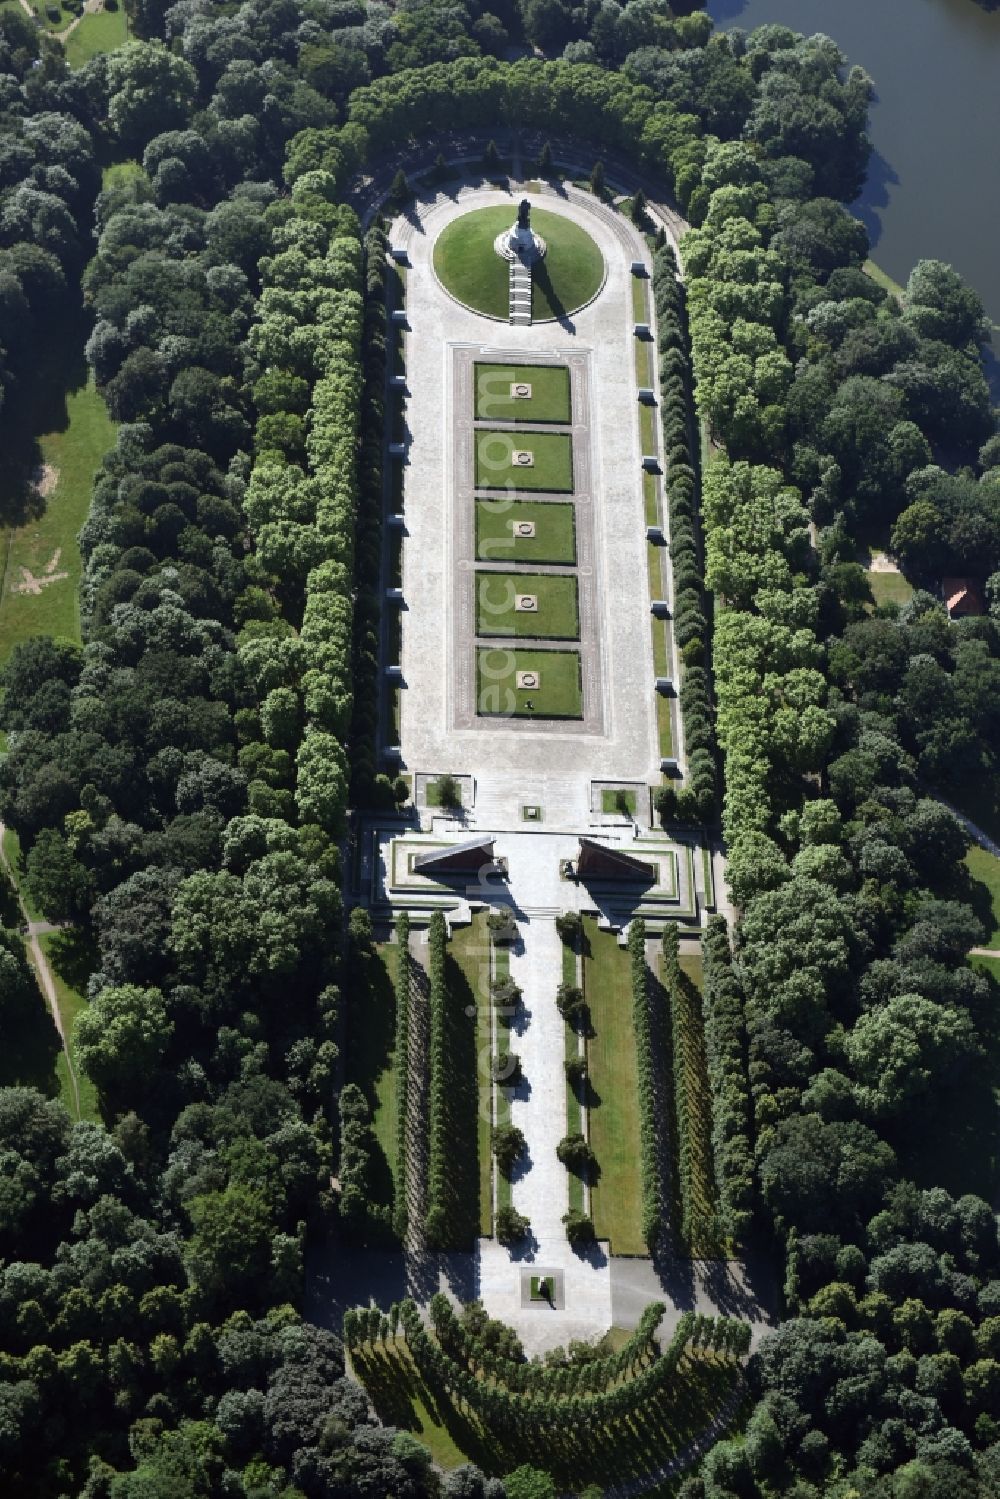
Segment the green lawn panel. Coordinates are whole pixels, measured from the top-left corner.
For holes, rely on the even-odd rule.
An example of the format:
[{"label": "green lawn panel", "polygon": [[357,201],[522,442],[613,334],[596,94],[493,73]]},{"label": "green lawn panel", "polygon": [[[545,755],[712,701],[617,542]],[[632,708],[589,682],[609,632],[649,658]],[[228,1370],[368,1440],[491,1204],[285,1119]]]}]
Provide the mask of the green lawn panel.
[{"label": "green lawn panel", "polygon": [[641,1233],[641,1173],[640,1118],[636,1043],[632,1017],[632,993],[628,955],[612,933],[599,930],[595,919],[585,920],[584,990],[593,1029],[587,1045],[591,1097],[590,1118],[590,1142],[601,1172],[591,1193],[592,1213],[598,1237],[610,1239],[613,1253],[643,1255],[648,1252]]},{"label": "green lawn panel", "polygon": [[[572,421],[570,375],[566,366],[476,362],[475,368],[475,418],[484,421],[547,422],[568,424]],[[531,386],[531,397],[519,398],[511,395],[511,385],[526,384]]]},{"label": "green lawn panel", "polygon": [[[482,489],[571,493],[574,489],[572,439],[569,434],[532,431],[511,432],[491,429],[476,431],[475,460],[475,486]],[[533,463],[529,466],[515,465],[513,456],[518,450],[532,453]]]},{"label": "green lawn panel", "polygon": [[[580,655],[574,651],[533,651],[529,649],[481,648],[477,653],[477,712],[484,716],[579,719],[584,715]],[[516,688],[516,673],[525,669],[539,673],[540,686],[532,690]]]},{"label": "green lawn panel", "polygon": [[105,10],[84,14],[80,23],[65,40],[64,45],[67,61],[72,69],[79,68],[96,56],[110,52],[124,45],[129,39],[127,14],[120,0],[119,7],[115,11]]},{"label": "green lawn panel", "polygon": [[[498,499],[481,499],[476,501],[476,560],[516,564],[523,563],[573,564],[576,560],[575,514],[572,504],[556,502],[515,501],[505,497]],[[517,535],[516,527],[525,523],[534,525],[536,533],[532,536]]]},{"label": "green lawn panel", "polygon": [[[476,629],[479,636],[525,637],[535,639],[577,639],[579,635],[578,587],[576,577],[550,574],[492,572],[476,571]],[[529,611],[515,609],[516,599],[523,594],[533,596],[537,601],[537,609]]]}]

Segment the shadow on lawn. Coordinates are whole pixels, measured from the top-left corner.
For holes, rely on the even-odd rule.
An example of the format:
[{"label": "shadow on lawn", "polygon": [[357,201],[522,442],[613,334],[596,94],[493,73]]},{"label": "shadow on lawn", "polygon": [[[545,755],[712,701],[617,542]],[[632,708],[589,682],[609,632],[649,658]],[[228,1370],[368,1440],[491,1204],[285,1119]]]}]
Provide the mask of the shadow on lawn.
[{"label": "shadow on lawn", "polygon": [[552,314],[563,328],[570,332],[575,332],[575,325],[554,288],[544,258],[533,266],[533,278],[535,287],[544,294]]},{"label": "shadow on lawn", "polygon": [[476,1413],[460,1408],[446,1392],[435,1388],[418,1373],[405,1347],[391,1342],[355,1350],[351,1360],[381,1420],[420,1435],[433,1447],[435,1434],[425,1432],[417,1403],[468,1459],[490,1476],[507,1472],[526,1462],[551,1473],[559,1486],[577,1489],[585,1483],[613,1484],[654,1471],[702,1433],[722,1403],[740,1383],[740,1372],[731,1362],[711,1357],[685,1355],[668,1385],[653,1400],[608,1424],[596,1419],[586,1425],[571,1424],[534,1427],[527,1420],[506,1431],[497,1421],[489,1430]]},{"label": "shadow on lawn", "polygon": [[[34,1088],[51,1099],[59,1094],[59,1085],[56,1065],[61,1049],[59,1037],[45,1001],[35,981],[33,969],[29,969],[24,982],[15,981],[7,986],[4,998],[3,1046],[0,1050],[0,1086],[22,1086]],[[12,932],[5,940],[16,947],[21,939]]]},{"label": "shadow on lawn", "polygon": [[4,454],[0,473],[0,525],[15,528],[41,517],[47,504],[33,482],[42,463],[39,437],[68,429],[67,393],[83,388],[89,375],[82,349],[92,321],[83,308],[54,304],[44,324],[37,328],[32,343],[32,357],[19,359],[16,383],[8,392],[0,416],[0,450]]}]

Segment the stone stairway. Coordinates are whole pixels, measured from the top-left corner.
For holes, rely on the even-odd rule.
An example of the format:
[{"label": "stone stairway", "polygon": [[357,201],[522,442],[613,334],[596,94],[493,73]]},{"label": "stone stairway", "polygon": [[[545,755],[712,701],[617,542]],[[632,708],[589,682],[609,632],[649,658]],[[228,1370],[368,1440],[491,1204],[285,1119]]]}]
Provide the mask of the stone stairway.
[{"label": "stone stairway", "polygon": [[531,268],[516,254],[510,264],[509,279],[509,322],[513,325],[530,325],[532,320],[531,313],[532,285]]}]

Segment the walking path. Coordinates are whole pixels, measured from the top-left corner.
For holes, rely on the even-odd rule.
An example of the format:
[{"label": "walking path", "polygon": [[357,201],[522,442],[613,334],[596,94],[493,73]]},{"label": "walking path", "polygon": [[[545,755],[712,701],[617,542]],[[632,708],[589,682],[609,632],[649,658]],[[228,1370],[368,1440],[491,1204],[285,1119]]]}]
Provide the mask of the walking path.
[{"label": "walking path", "polygon": [[[52,31],[48,33],[63,43],[79,25],[87,14],[96,14],[102,12],[105,7],[105,0],[84,0],[82,13],[72,19],[66,27],[59,31]],[[34,22],[37,17],[28,0],[20,0],[21,7],[25,14]]]},{"label": "walking path", "polygon": [[[555,1149],[567,1130],[564,1023],[554,1001],[561,975],[562,945],[555,927],[554,915],[579,904],[581,889],[560,879],[560,860],[575,852],[576,839],[498,833],[495,850],[508,864],[507,890],[518,923],[520,940],[511,952],[511,976],[523,991],[523,1014],[511,1030],[511,1046],[519,1054],[524,1081],[511,1098],[511,1120],[526,1135],[526,1165],[515,1177],[512,1193],[513,1206],[530,1220],[531,1232],[525,1245],[510,1250],[494,1240],[480,1240],[476,1254],[479,1295],[489,1313],[515,1327],[529,1355],[565,1343],[570,1339],[599,1337],[612,1323],[611,1262],[604,1245],[580,1255],[568,1243],[562,1218],[569,1206],[569,1176]],[[530,1276],[545,1274],[557,1276],[555,1306],[530,1301]]]},{"label": "walking path", "polygon": [[26,931],[26,941],[33,966],[61,1043],[74,1100],[74,1110],[78,1120],[80,1116],[80,1098],[78,1081],[59,1006],[57,992],[51,969],[39,940],[40,936],[59,931],[59,927],[48,922],[31,919],[14,871],[8,860],[4,843],[5,825],[0,821],[0,862],[7,874],[16,893]]},{"label": "walking path", "polygon": [[1000,859],[1000,845],[954,805],[938,793],[934,793],[936,800],[950,812],[980,846]]},{"label": "walking path", "polygon": [[530,1219],[533,1235],[545,1249],[566,1242],[562,1218],[568,1207],[567,1169],[558,1161],[555,1150],[566,1131],[566,1086],[563,1066],[565,1025],[555,1003],[555,985],[560,974],[562,945],[551,917],[522,918],[520,949],[510,955],[511,976],[522,989],[525,1026],[511,1037],[519,1055],[525,1083],[513,1092],[510,1121],[525,1133],[529,1167],[513,1187],[513,1205]]}]

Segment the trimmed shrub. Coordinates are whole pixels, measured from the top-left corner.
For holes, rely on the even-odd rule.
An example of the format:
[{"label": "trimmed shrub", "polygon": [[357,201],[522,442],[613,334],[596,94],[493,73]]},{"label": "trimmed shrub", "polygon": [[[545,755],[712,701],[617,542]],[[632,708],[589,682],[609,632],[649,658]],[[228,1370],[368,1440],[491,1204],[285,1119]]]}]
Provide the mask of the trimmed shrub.
[{"label": "trimmed shrub", "polygon": [[508,1177],[526,1148],[526,1141],[523,1133],[517,1126],[507,1123],[494,1126],[492,1134],[492,1148],[498,1167],[502,1174]]},{"label": "trimmed shrub", "polygon": [[525,1239],[530,1229],[530,1220],[519,1212],[511,1205],[504,1204],[498,1210],[496,1216],[496,1232],[499,1242],[508,1246],[520,1243]]},{"label": "trimmed shrub", "polygon": [[409,915],[403,910],[397,918],[395,926],[396,944],[394,982],[396,1014],[394,1060],[397,1111],[396,1126],[396,1166],[394,1182],[393,1229],[400,1241],[405,1239],[408,1221],[407,1198],[408,1157],[407,1138],[409,1100],[409,999],[411,980],[411,959],[409,949]]},{"label": "trimmed shrub", "polygon": [[568,1242],[575,1247],[593,1244],[596,1240],[596,1234],[594,1224],[591,1218],[578,1209],[572,1209],[563,1216],[562,1221],[566,1228],[566,1234]]},{"label": "trimmed shrub", "polygon": [[705,1041],[713,1101],[712,1147],[719,1193],[721,1222],[728,1235],[737,1243],[745,1238],[752,1224],[754,1201],[752,1114],[747,1058],[747,1039],[743,997],[733,968],[726,920],[717,914],[710,918],[703,936]]}]

